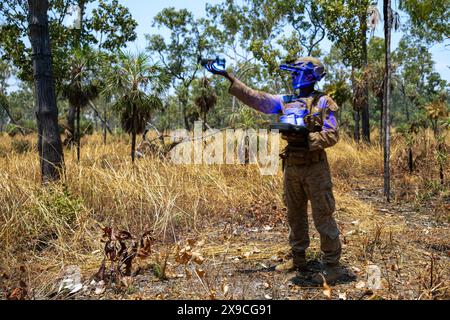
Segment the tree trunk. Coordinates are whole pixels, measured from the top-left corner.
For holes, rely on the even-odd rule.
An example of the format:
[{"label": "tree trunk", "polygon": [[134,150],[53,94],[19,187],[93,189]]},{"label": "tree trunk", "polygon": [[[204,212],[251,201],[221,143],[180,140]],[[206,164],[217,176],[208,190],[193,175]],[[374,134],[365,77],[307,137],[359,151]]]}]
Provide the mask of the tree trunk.
[{"label": "tree trunk", "polygon": [[360,139],[360,111],[358,110],[354,110],[354,140],[359,143]]},{"label": "tree trunk", "polygon": [[104,113],[104,121],[102,121],[103,131],[103,141],[104,145],[106,145],[107,139],[107,124],[106,120],[107,116],[106,108],[105,106]]},{"label": "tree trunk", "polygon": [[352,90],[353,94],[353,99],[352,103],[353,107],[354,129],[354,141],[358,143],[359,143],[360,139],[360,116],[358,107],[357,103],[357,99],[356,95],[358,94],[357,86],[355,82],[354,71],[354,66],[352,66],[351,73]]},{"label": "tree trunk", "polygon": [[379,96],[378,99],[378,106],[380,110],[380,114],[379,131],[379,142],[380,148],[383,144],[383,128],[384,126],[383,121],[384,117],[383,108],[383,96]]},{"label": "tree trunk", "polygon": [[391,19],[392,15],[391,8],[391,0],[384,0],[383,10],[384,12],[384,21],[385,43],[385,70],[384,93],[383,105],[384,121],[384,133],[385,137],[384,142],[384,194],[386,197],[387,202],[390,202],[390,192],[391,194],[390,185],[390,111],[391,79],[391,57],[390,52],[391,48]]},{"label": "tree trunk", "polygon": [[369,104],[369,89],[368,84],[367,77],[365,73],[368,67],[367,38],[367,18],[366,14],[360,16],[360,21],[361,43],[362,50],[363,58],[362,56],[363,70],[363,78],[362,82],[363,88],[361,91],[363,96],[361,100],[361,105],[358,109],[361,110],[362,130],[363,141],[370,144],[370,127]]},{"label": "tree trunk", "polygon": [[132,136],[131,155],[132,161],[134,164],[135,160],[136,140],[137,132],[137,108],[135,104],[133,104],[133,121]]},{"label": "tree trunk", "polygon": [[70,132],[71,136],[69,140],[66,142],[70,145],[77,141],[75,135],[75,127],[76,111],[76,107],[70,105],[69,108],[66,119],[67,119],[67,123],[68,131]]},{"label": "tree trunk", "polygon": [[100,113],[91,100],[88,101],[89,105],[96,115],[100,120],[104,126],[103,125],[104,130],[108,130],[109,134],[112,135],[113,135],[113,131],[110,125],[107,120],[107,111],[105,106],[104,113],[104,117],[102,117]]},{"label": "tree trunk", "polygon": [[80,107],[79,105],[76,109],[76,122],[77,120],[76,129],[76,133],[77,151],[77,160],[79,163],[80,159],[80,150],[81,140],[80,121]]},{"label": "tree trunk", "polygon": [[[77,32],[76,44],[77,48],[81,48],[81,39],[82,31],[83,19],[85,7],[85,0],[79,0],[78,5],[80,9],[79,16],[79,24]],[[77,106],[77,132],[76,136],[77,146],[77,160],[79,163],[80,159],[81,145],[80,122],[80,115],[81,109],[80,111],[81,106]]]},{"label": "tree trunk", "polygon": [[413,153],[412,148],[410,145],[408,148],[408,164],[409,172],[412,173],[413,173],[414,169]]},{"label": "tree trunk", "polygon": [[48,0],[28,0],[29,12],[28,18],[29,26],[29,38],[32,48],[32,53],[35,88],[36,112],[38,132],[38,148],[42,178],[44,183],[60,179],[61,170],[64,166],[64,159],[58,123],[58,111],[56,103],[55,87],[53,76],[51,50],[49,33],[47,12],[48,8]]},{"label": "tree trunk", "polygon": [[[445,181],[444,176],[444,165],[443,161],[438,159],[439,161],[439,173],[440,181],[441,185],[444,185]],[[438,149],[439,155],[443,153],[444,152],[443,141],[442,143],[439,139]]]}]

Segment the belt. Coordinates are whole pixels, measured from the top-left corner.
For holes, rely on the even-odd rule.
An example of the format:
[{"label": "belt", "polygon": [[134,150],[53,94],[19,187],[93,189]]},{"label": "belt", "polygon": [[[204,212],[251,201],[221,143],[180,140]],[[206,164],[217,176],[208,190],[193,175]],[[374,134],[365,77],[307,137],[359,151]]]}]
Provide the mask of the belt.
[{"label": "belt", "polygon": [[326,155],[324,150],[314,151],[309,151],[304,149],[300,149],[296,150],[288,146],[283,152],[280,156],[282,158],[286,165],[304,165],[308,166],[322,161],[326,159]]}]

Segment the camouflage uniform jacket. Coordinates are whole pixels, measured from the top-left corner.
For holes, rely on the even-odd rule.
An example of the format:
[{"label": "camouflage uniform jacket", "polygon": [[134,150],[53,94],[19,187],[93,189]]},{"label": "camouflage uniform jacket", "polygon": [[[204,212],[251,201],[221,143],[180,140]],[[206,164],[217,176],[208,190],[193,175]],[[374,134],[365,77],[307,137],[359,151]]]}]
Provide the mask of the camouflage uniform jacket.
[{"label": "camouflage uniform jacket", "polygon": [[[308,114],[305,118],[305,122],[310,132],[308,136],[308,152],[321,151],[336,144],[339,138],[336,118],[336,114],[338,110],[337,104],[327,95],[315,91],[310,97],[300,97],[293,95],[274,95],[252,89],[237,79],[232,79],[234,80],[228,92],[235,96],[245,104],[257,110],[267,114],[284,114],[290,108],[308,108]],[[284,135],[281,137],[289,142],[287,143],[293,145],[297,142],[301,142],[302,137],[291,135]]]}]

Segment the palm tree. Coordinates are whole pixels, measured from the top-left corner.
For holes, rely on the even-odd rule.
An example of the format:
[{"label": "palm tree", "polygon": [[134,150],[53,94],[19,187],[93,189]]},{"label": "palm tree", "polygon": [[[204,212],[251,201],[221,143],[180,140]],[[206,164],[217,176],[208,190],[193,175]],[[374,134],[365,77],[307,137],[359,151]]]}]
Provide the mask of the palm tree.
[{"label": "palm tree", "polygon": [[207,119],[207,115],[209,111],[213,109],[217,102],[217,96],[213,88],[211,87],[209,78],[204,77],[199,80],[198,87],[196,91],[194,101],[195,105],[199,108],[203,123],[203,130],[206,130]]},{"label": "palm tree", "polygon": [[[92,100],[98,97],[100,84],[95,78],[95,57],[93,53],[87,49],[76,49],[73,54],[71,66],[70,82],[63,86],[63,97],[69,101],[70,108],[67,116],[68,128],[72,136],[64,143],[71,143],[75,142],[77,146],[77,159],[80,160],[80,140],[81,136],[80,131],[80,117],[81,109],[85,108],[89,103]],[[75,118],[76,120],[76,131],[75,128]]]},{"label": "palm tree", "polygon": [[144,132],[146,124],[149,120],[153,111],[162,108],[163,104],[160,97],[170,84],[170,76],[161,68],[157,64],[150,65],[147,57],[144,53],[133,54],[121,52],[118,57],[118,63],[110,71],[106,78],[104,93],[106,97],[110,97],[114,96],[116,100],[113,107],[118,112],[121,114],[121,122],[123,130],[132,135],[131,157],[134,164],[136,145],[136,135]]}]

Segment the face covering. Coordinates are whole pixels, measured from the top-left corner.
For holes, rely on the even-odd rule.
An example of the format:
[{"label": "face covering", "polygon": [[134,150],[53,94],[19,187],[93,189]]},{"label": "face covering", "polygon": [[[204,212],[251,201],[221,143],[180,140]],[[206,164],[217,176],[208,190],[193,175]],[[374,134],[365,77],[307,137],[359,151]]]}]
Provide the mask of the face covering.
[{"label": "face covering", "polygon": [[308,87],[314,84],[317,80],[312,70],[306,69],[308,70],[297,71],[292,73],[292,86],[294,90],[303,88]]},{"label": "face covering", "polygon": [[280,65],[280,69],[291,72],[292,78],[292,86],[294,90],[304,88],[309,86],[322,79],[316,75],[313,63],[304,63],[302,64],[293,65],[287,64]]}]

